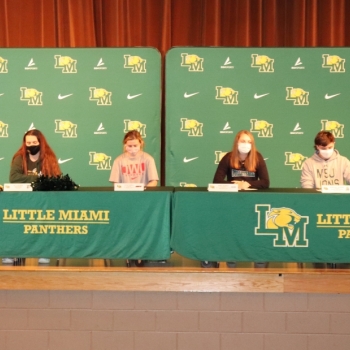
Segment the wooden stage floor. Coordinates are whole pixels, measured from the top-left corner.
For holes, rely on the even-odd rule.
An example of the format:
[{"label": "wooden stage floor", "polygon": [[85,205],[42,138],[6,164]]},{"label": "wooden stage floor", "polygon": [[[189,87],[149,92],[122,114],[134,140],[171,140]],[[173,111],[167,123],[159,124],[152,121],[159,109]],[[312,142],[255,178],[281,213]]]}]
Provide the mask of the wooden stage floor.
[{"label": "wooden stage floor", "polygon": [[93,290],[116,291],[149,291],[222,292],[264,292],[287,293],[350,293],[350,264],[339,264],[334,268],[327,264],[295,263],[269,263],[266,268],[255,267],[253,263],[237,263],[236,267],[230,269],[223,261],[218,268],[201,268],[199,262],[181,257],[175,253],[166,263],[148,262],[145,267],[126,267],[125,260],[81,259],[52,259],[48,265],[38,265],[38,259],[32,258],[27,258],[24,266],[18,266],[4,265],[0,266],[0,290]]}]

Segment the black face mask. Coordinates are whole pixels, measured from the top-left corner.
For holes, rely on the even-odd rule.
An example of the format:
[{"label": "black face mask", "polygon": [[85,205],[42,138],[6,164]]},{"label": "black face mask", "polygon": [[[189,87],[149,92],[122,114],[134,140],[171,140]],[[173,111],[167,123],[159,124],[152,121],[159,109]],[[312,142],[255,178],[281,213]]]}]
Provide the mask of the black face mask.
[{"label": "black face mask", "polygon": [[37,154],[40,150],[40,145],[35,145],[31,146],[27,146],[26,148],[28,153],[31,153],[29,154],[33,155]]}]

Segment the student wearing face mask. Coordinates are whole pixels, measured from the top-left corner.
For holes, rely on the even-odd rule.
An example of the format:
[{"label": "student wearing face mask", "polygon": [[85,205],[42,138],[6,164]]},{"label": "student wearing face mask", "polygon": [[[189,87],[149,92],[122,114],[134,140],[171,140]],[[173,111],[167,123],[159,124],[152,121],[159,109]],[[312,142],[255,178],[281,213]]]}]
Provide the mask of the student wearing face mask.
[{"label": "student wearing face mask", "polygon": [[143,183],[145,186],[152,187],[156,186],[159,179],[154,159],[151,155],[143,151],[144,142],[140,134],[137,130],[133,130],[125,134],[123,141],[124,153],[117,157],[114,161],[110,176],[109,181],[115,183]]},{"label": "student wearing face mask", "polygon": [[301,180],[300,180],[302,188],[320,188],[324,185],[337,185],[350,184],[350,162],[347,158],[340,155],[338,151],[334,149],[335,143],[335,139],[332,133],[327,131],[321,131],[315,136],[314,145],[315,151],[314,155],[306,160],[303,164],[301,176]]},{"label": "student wearing face mask", "polygon": [[[245,190],[250,188],[259,189],[269,188],[269,176],[265,161],[260,153],[256,149],[253,135],[248,130],[242,130],[237,133],[233,143],[232,151],[227,153],[220,161],[215,174],[213,182],[216,183],[237,183],[239,190]],[[219,266],[218,262],[208,261],[201,261],[201,267],[217,267]],[[254,267],[267,267],[267,262],[256,262]],[[237,262],[231,261],[226,263],[230,267],[235,267]]]},{"label": "student wearing face mask", "polygon": [[[115,183],[142,183],[148,187],[156,187],[159,179],[154,159],[151,155],[143,151],[144,143],[140,133],[136,130],[132,130],[125,134],[123,141],[123,146],[124,152],[115,159],[112,168],[109,181]],[[144,260],[127,260],[127,266],[130,266],[134,262],[136,266],[140,267],[144,265]]]},{"label": "student wearing face mask", "polygon": [[[54,176],[58,176],[62,174],[55,154],[47,142],[43,134],[38,129],[34,129],[26,132],[23,137],[22,144],[18,151],[15,154],[12,159],[9,179],[11,183],[30,183],[36,181],[39,175]],[[2,260],[3,264],[9,264],[18,263],[18,260],[13,258],[3,258]],[[49,264],[50,259],[44,258],[39,258],[39,264]]]},{"label": "student wearing face mask", "polygon": [[232,151],[227,153],[221,160],[216,171],[213,182],[216,183],[230,183],[230,182],[238,184],[239,191],[250,188],[259,189],[268,188],[270,181],[266,164],[261,154],[256,149],[253,135],[248,130],[242,130],[237,133],[234,141]]},{"label": "student wearing face mask", "polygon": [[37,129],[26,131],[23,138],[22,144],[18,151],[14,155],[12,160],[9,179],[11,183],[30,183],[36,180],[38,175],[55,176],[59,176],[61,172],[57,159],[55,154],[47,142],[43,134]]}]

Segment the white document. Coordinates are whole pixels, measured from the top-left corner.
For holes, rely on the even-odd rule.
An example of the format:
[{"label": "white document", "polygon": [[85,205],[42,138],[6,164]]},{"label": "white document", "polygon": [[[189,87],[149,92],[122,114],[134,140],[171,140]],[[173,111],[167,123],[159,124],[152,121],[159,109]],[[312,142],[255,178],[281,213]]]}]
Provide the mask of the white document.
[{"label": "white document", "polygon": [[350,186],[348,185],[322,185],[321,192],[324,193],[343,193],[350,194]]},{"label": "white document", "polygon": [[208,191],[217,192],[238,192],[238,184],[230,183],[232,184],[217,184],[209,183],[208,186]]},{"label": "white document", "polygon": [[114,186],[114,191],[144,191],[145,187],[146,186],[142,183],[115,183]]},{"label": "white document", "polygon": [[33,189],[30,183],[5,183],[4,186],[3,190],[6,191],[33,191]]}]

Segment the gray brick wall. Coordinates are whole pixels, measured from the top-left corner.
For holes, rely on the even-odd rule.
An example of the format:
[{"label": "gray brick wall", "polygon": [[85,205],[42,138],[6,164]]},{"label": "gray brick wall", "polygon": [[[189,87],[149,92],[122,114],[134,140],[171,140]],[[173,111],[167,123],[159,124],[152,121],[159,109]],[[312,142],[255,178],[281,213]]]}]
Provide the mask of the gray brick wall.
[{"label": "gray brick wall", "polygon": [[236,350],[349,350],[350,338],[350,294],[246,293],[149,292],[57,291],[16,291],[2,290],[0,294],[0,350],[109,350],[158,350]]}]

